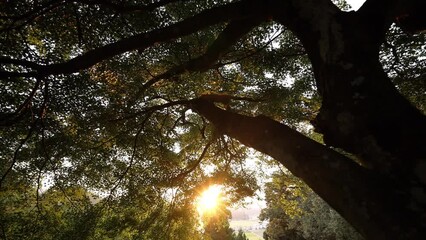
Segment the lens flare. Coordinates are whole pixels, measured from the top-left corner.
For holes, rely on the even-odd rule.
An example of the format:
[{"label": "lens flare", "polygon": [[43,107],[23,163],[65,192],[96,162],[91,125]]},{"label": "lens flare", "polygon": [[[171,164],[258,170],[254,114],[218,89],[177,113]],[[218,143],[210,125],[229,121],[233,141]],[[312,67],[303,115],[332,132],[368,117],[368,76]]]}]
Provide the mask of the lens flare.
[{"label": "lens flare", "polygon": [[197,209],[200,214],[201,215],[214,212],[219,204],[221,196],[221,186],[216,185],[212,185],[199,196],[197,203]]}]

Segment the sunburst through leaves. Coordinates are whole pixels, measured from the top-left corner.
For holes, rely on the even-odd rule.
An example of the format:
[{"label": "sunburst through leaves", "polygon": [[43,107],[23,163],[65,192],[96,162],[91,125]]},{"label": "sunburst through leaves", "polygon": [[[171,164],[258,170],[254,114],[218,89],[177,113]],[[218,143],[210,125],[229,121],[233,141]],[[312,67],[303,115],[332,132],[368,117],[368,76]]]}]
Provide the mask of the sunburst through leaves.
[{"label": "sunburst through leaves", "polygon": [[213,185],[209,187],[203,192],[201,194],[197,200],[196,205],[197,203],[197,209],[200,215],[209,214],[211,214],[215,212],[217,208],[220,204],[220,202],[222,199],[222,187],[218,185]]}]

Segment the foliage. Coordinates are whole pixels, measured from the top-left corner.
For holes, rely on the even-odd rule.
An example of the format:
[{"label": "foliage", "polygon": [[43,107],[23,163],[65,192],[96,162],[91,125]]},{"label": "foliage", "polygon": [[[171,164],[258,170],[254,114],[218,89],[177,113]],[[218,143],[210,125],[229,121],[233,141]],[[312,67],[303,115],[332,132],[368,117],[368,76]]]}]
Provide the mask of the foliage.
[{"label": "foliage", "polygon": [[30,189],[27,185],[24,189],[15,189],[1,191],[0,200],[2,209],[0,217],[3,237],[14,239],[196,239],[200,233],[193,227],[197,225],[198,219],[190,206],[173,207],[169,202],[158,202],[158,199],[150,198],[156,202],[149,202],[147,194],[155,194],[144,192],[145,197],[139,196],[135,199],[123,198],[112,201],[106,201],[80,188],[57,189],[53,187],[41,194],[37,195],[38,199],[31,199],[37,196],[33,194],[34,189]]},{"label": "foliage", "polygon": [[[34,1],[0,1],[0,210],[0,233],[3,238],[37,239],[196,239],[200,237],[193,202],[200,189],[209,184],[216,183],[227,186],[232,202],[253,195],[258,188],[255,171],[246,167],[248,148],[209,125],[204,118],[191,110],[188,104],[190,100],[207,93],[220,93],[243,97],[251,101],[232,101],[223,108],[250,115],[265,115],[298,129],[306,127],[320,109],[320,99],[307,53],[302,44],[290,30],[274,21],[263,21],[224,47],[218,39],[235,22],[220,19],[210,25],[209,19],[191,22],[192,32],[186,30],[186,20],[226,5],[238,6],[238,1],[165,1],[96,1],[86,0],[66,1],[48,0]],[[424,60],[417,57],[424,54],[425,37],[420,35],[406,36],[395,27],[389,32],[388,43],[383,46],[382,58],[385,68],[399,89],[425,112]],[[305,213],[316,198],[298,181],[291,179],[305,190],[292,190],[291,201],[279,201],[276,211],[287,219],[292,217],[306,220],[302,236],[310,236],[307,223],[313,219]],[[136,36],[145,36],[147,44],[137,47],[129,47]],[[226,217],[215,220],[231,236]],[[277,187],[287,186],[283,175],[274,178]],[[206,66],[211,54],[219,44],[218,57]],[[118,42],[128,40],[128,45],[113,45]],[[214,232],[214,225],[208,225],[209,231]],[[345,8],[344,1],[336,1]],[[235,30],[244,29],[241,24]]]},{"label": "foliage", "polygon": [[267,206],[260,215],[260,219],[270,221],[264,234],[264,238],[269,240],[290,239],[356,239],[363,239],[345,220],[317,195],[305,184],[300,180],[287,171],[277,171],[272,174],[272,178],[270,182],[266,183],[265,190]]},{"label": "foliage", "polygon": [[[264,71],[271,71],[269,62],[276,62],[277,51],[296,51],[289,42],[288,48],[272,49],[249,59],[245,54],[259,52],[267,44],[262,36],[284,31],[272,23],[261,26],[241,41],[222,61],[227,62],[242,58],[236,67],[219,67],[204,74],[184,74],[179,77],[180,85],[165,81],[138,97],[138,91],[145,81],[175,65],[200,54],[214,39],[223,26],[216,26],[186,37],[162,44],[156,48],[149,48],[142,54],[135,51],[101,62],[86,70],[70,75],[60,75],[50,76],[42,82],[34,78],[18,78],[11,81],[3,80],[0,95],[2,123],[8,127],[1,127],[1,157],[2,193],[7,196],[10,192],[4,187],[16,184],[13,179],[25,180],[30,188],[24,193],[31,196],[28,203],[33,206],[42,195],[38,186],[44,185],[48,188],[57,189],[55,194],[60,195],[61,189],[83,189],[92,193],[99,193],[103,202],[120,215],[103,209],[92,225],[84,224],[80,227],[96,227],[95,235],[115,236],[124,232],[131,237],[143,233],[156,235],[155,227],[149,227],[163,222],[167,215],[176,211],[185,212],[177,205],[182,204],[187,207],[194,198],[199,187],[214,182],[230,185],[231,199],[236,200],[253,194],[257,187],[254,176],[250,170],[241,168],[247,155],[246,149],[235,141],[216,132],[201,118],[184,106],[177,104],[180,100],[190,99],[206,92],[231,92],[248,96],[259,97],[284,89],[283,85],[272,84],[276,80],[264,77]],[[213,2],[207,2],[201,6],[195,2],[169,4],[163,9],[144,14],[128,13],[118,13],[107,5],[72,2],[61,5],[54,3],[52,11],[45,8],[46,1],[41,1],[34,6],[29,2],[21,1],[10,3],[1,3],[2,15],[14,17],[1,20],[1,55],[19,59],[47,63],[66,61],[81,53],[135,34],[178,21],[203,9],[209,8]],[[273,113],[273,106],[239,103],[232,108],[247,110],[257,108]],[[164,194],[178,188],[177,204],[169,205],[177,210],[166,210],[170,203],[164,203]],[[311,88],[313,84],[301,84],[290,97],[295,102],[301,101],[297,93]],[[35,92],[30,104],[15,113],[32,88]],[[185,223],[177,220],[170,229],[184,228]],[[113,223],[131,221],[130,226],[111,227]],[[7,220],[3,225],[7,234],[14,229]],[[277,70],[291,66],[290,61],[273,67]],[[287,30],[278,40],[284,43],[286,38],[292,38]],[[135,228],[138,224],[146,221],[147,229]],[[261,89],[255,91],[247,89],[262,83]],[[25,221],[16,215],[13,225]],[[291,108],[295,115],[304,115],[295,108]],[[10,65],[1,65],[2,70],[10,70]],[[136,219],[130,221],[125,215],[133,215]],[[87,206],[80,214],[96,206]],[[10,125],[8,121],[17,120],[17,124]],[[154,202],[159,210],[149,207]],[[297,69],[305,68],[300,62]],[[214,169],[206,174],[205,168]],[[48,15],[37,11],[46,10]],[[276,108],[281,108],[278,102]]]},{"label": "foliage", "polygon": [[394,24],[389,30],[387,36],[387,41],[383,44],[381,54],[381,60],[385,70],[392,78],[399,91],[419,109],[426,113],[426,98],[424,93],[426,88],[425,80],[426,74],[425,70],[426,60],[424,57],[418,57],[424,55],[424,48],[426,40],[426,36],[422,34],[408,36],[404,33]]},{"label": "foliage", "polygon": [[201,214],[201,219],[203,230],[203,239],[210,240],[247,240],[247,239],[244,233],[241,229],[236,233],[230,226],[229,220],[232,216],[228,208],[231,203],[221,194],[219,194],[216,205],[213,209],[204,210]]},{"label": "foliage", "polygon": [[239,228],[238,232],[234,238],[234,240],[249,240],[246,236],[244,232],[240,229]]}]

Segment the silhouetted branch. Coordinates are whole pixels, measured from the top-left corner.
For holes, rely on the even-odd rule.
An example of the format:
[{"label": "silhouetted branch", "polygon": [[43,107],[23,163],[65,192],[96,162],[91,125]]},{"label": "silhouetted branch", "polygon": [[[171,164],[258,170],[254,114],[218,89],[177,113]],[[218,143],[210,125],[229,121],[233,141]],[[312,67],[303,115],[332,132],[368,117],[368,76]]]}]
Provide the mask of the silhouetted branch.
[{"label": "silhouetted branch", "polygon": [[144,109],[131,114],[124,117],[118,118],[111,120],[112,121],[119,121],[133,118],[140,115],[150,113],[174,106],[179,105],[184,105],[189,103],[189,100],[176,100],[178,101],[173,101],[163,104],[157,105],[150,107],[144,108]]},{"label": "silhouetted branch", "polygon": [[14,59],[8,57],[2,56],[0,56],[0,64],[5,65],[9,64],[18,65],[20,66],[32,68],[32,69],[37,70],[41,69],[44,66],[34,62],[26,60],[22,60]]},{"label": "silhouetted branch", "polygon": [[35,130],[37,121],[36,119],[32,124],[26,136],[20,141],[19,146],[15,149],[12,160],[9,166],[5,172],[3,174],[0,179],[0,189],[1,189],[5,179],[7,176],[11,171],[15,165],[17,161],[18,157],[18,154],[24,145],[29,139],[32,135]]},{"label": "silhouetted branch", "polygon": [[192,172],[199,166],[201,162],[204,158],[210,146],[211,146],[215,139],[212,139],[207,143],[198,159],[183,171],[176,176],[170,179],[170,182],[178,182],[183,180],[186,176]]},{"label": "silhouetted branch", "polygon": [[[35,20],[36,18],[41,16],[46,13],[62,5],[63,4],[63,0],[53,0],[44,4],[25,14],[18,16],[8,16],[2,18],[8,19],[6,18],[13,19],[13,21],[8,27],[1,29],[0,28],[0,32],[6,32],[15,29],[19,29]],[[21,22],[20,24],[16,25],[14,24]]]},{"label": "silhouetted branch", "polygon": [[[252,18],[254,16],[259,15],[259,9],[262,5],[258,6],[253,1],[243,1],[232,3],[206,10],[194,16],[172,25],[159,29],[144,33],[138,34],[87,52],[66,62],[48,65],[43,66],[37,69],[37,73],[33,72],[24,73],[4,71],[0,72],[0,78],[23,77],[34,76],[38,74],[44,76],[59,74],[67,74],[88,68],[99,62],[128,51],[137,50],[141,51],[159,42],[163,42],[187,35],[213,25],[232,19]],[[229,45],[225,39],[221,39],[220,41],[216,41],[206,56],[211,57],[221,52],[214,49],[224,44]],[[203,66],[200,61],[190,63],[189,69]],[[232,37],[232,32],[229,32],[228,35]],[[35,62],[33,66],[37,66]],[[246,21],[248,24],[250,21]]]},{"label": "silhouetted branch", "polygon": [[282,32],[280,32],[280,33],[273,37],[261,47],[250,53],[237,59],[230,61],[216,64],[215,66],[216,68],[227,65],[239,62],[243,60],[251,57],[257,54],[267,47],[267,46],[275,40],[284,33]]},{"label": "silhouetted branch", "polygon": [[16,109],[14,113],[9,114],[5,114],[0,120],[0,126],[9,126],[14,124],[19,117],[23,114],[23,110],[27,108],[32,100],[39,87],[42,80],[43,79],[39,78],[36,81],[36,82],[29,95],[21,105]]},{"label": "silhouetted branch", "polygon": [[143,93],[147,89],[156,83],[162,80],[171,78],[173,76],[181,74],[187,71],[193,72],[196,71],[200,71],[201,72],[209,69],[221,55],[239,40],[242,36],[246,35],[249,31],[264,19],[258,18],[250,18],[252,19],[247,19],[231,21],[218,37],[207,50],[204,54],[196,58],[184,63],[174,67],[163,73],[154,77],[147,82],[141,87],[136,95],[135,99],[139,98]]},{"label": "silhouetted branch", "polygon": [[112,188],[111,187],[110,193],[106,201],[104,202],[106,203],[111,199],[112,195],[118,187],[126,175],[130,170],[133,165],[136,153],[137,145],[139,138],[139,137],[143,130],[145,126],[145,124],[149,119],[152,114],[153,113],[149,113],[145,118],[140,125],[140,126],[135,135],[134,140],[132,152],[129,163],[126,168],[115,181]]}]

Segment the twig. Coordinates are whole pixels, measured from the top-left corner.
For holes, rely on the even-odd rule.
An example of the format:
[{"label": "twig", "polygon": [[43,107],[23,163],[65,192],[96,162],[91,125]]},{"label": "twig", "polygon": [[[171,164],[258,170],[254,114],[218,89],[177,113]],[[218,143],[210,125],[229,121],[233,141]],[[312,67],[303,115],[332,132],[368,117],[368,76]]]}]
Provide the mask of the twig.
[{"label": "twig", "polygon": [[222,63],[219,63],[215,65],[215,68],[218,68],[227,65],[239,62],[243,60],[251,57],[257,54],[263,50],[271,43],[281,35],[285,32],[280,32],[279,34],[272,38],[266,43],[261,47],[250,53],[237,59],[230,61]]},{"label": "twig", "polygon": [[37,120],[35,120],[31,126],[25,138],[21,140],[21,141],[18,147],[15,149],[11,164],[10,165],[6,171],[2,176],[0,179],[0,189],[1,189],[5,179],[10,172],[13,168],[17,161],[18,155],[18,154],[21,149],[31,136],[34,131],[36,126]]},{"label": "twig", "polygon": [[136,153],[137,145],[139,137],[139,136],[144,128],[146,123],[150,117],[152,113],[147,115],[143,121],[140,126],[140,127],[135,135],[132,153],[130,160],[128,165],[124,171],[113,184],[114,185],[110,191],[110,193],[105,203],[110,201],[109,200],[112,198],[112,195],[115,191],[124,178],[125,176],[130,170],[133,165]]},{"label": "twig", "polygon": [[183,180],[187,175],[195,170],[199,165],[204,158],[210,146],[213,144],[214,140],[214,138],[207,143],[198,159],[197,159],[195,163],[191,164],[193,165],[191,166],[171,179],[170,180],[171,182],[175,182]]},{"label": "twig", "polygon": [[28,107],[29,104],[32,100],[35,95],[35,94],[39,87],[42,80],[42,78],[38,78],[36,81],[36,82],[29,95],[22,104],[18,107],[14,113],[10,114],[10,116],[3,120],[2,118],[0,121],[0,126],[6,126],[13,125],[16,119],[20,116],[23,109]]},{"label": "twig", "polygon": [[262,20],[255,18],[253,19],[247,19],[231,21],[207,50],[204,54],[196,58],[190,60],[182,64],[176,66],[161,74],[156,76],[148,81],[141,87],[136,95],[136,99],[142,96],[143,93],[150,87],[156,83],[165,79],[169,79],[173,76],[181,74],[187,71],[204,71],[210,68],[213,64],[228,48],[234,44],[243,36],[248,32]]}]

